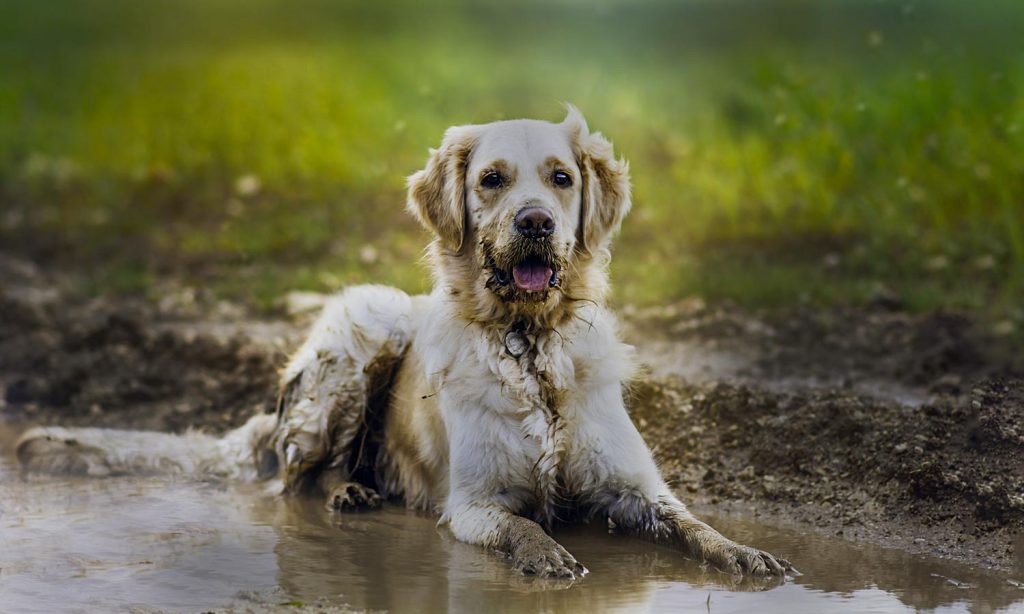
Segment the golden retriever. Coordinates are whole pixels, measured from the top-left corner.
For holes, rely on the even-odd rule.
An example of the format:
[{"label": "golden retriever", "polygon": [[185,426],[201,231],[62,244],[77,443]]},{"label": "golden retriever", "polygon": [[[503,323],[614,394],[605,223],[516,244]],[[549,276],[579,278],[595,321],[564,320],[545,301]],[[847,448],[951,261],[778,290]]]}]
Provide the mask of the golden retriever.
[{"label": "golden retriever", "polygon": [[164,472],[280,481],[285,493],[320,493],[334,509],[377,507],[383,498],[402,499],[408,506],[436,512],[457,539],[503,552],[523,574],[569,579],[582,578],[587,569],[548,534],[557,522],[608,521],[617,531],[673,547],[729,573],[784,577],[791,564],[765,552],[733,542],[693,516],[668,487],[624,406],[623,391],[634,370],[634,350],[618,340],[615,317],[607,308],[609,244],[631,206],[628,166],[600,133],[592,133],[580,113],[571,106],[563,122],[519,120],[450,128],[424,168],[408,179],[408,208],[434,236],[428,255],[436,283],[430,295],[412,296],[384,286],[355,286],[330,299],[306,340],[284,369],[277,415],[258,416],[223,438],[90,429],[38,428],[20,439],[18,455],[27,469],[98,474]]}]

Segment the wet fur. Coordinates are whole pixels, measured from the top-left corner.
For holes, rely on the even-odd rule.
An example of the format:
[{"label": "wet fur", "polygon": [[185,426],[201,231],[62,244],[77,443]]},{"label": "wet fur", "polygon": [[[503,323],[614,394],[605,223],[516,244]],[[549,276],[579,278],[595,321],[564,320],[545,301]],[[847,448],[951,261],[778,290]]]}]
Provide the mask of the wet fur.
[{"label": "wet fur", "polygon": [[[332,501],[351,501],[355,481],[408,505],[436,513],[458,539],[505,552],[522,572],[572,579],[586,570],[548,534],[558,522],[608,521],[620,531],[674,547],[730,572],[781,576],[788,564],[768,554],[733,543],[691,515],[663,481],[650,452],[630,420],[623,403],[623,388],[634,373],[633,350],[618,340],[615,317],[605,307],[610,242],[631,205],[628,164],[614,157],[610,142],[589,130],[581,115],[572,107],[561,124],[526,120],[450,128],[422,171],[410,176],[408,208],[435,237],[426,254],[436,284],[431,295],[411,297],[393,288],[356,286],[329,300],[307,339],[284,370],[277,416],[258,416],[220,442],[202,440],[200,461],[189,460],[196,446],[180,446],[183,458],[137,464],[141,466],[216,467],[249,467],[226,474],[279,481],[285,493],[316,493]],[[89,433],[89,447],[72,446],[76,431],[39,429],[23,436],[18,453],[27,468],[42,470],[66,467],[116,467],[130,473],[134,463],[110,463],[142,435]],[[543,292],[525,292],[495,272],[510,270],[527,256],[547,261],[558,276]],[[511,227],[516,212],[527,205],[548,207],[557,221],[555,233],[543,240],[525,239]],[[478,177],[496,167],[508,177],[500,189],[483,189]],[[571,189],[550,184],[551,168],[564,168],[574,179]],[[527,349],[516,356],[505,345],[511,330],[527,341]],[[360,486],[358,500],[373,500],[373,492]]]}]

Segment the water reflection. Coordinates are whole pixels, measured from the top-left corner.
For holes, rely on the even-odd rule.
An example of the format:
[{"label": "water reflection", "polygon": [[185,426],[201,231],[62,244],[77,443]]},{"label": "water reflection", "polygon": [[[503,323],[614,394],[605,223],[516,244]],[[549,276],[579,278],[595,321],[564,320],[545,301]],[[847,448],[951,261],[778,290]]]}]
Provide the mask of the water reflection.
[{"label": "water reflection", "polygon": [[604,611],[819,612],[841,608],[885,612],[943,608],[975,612],[1024,611],[1024,592],[999,576],[947,562],[730,519],[718,519],[718,524],[733,535],[789,557],[806,574],[782,586],[730,585],[727,577],[704,569],[674,552],[608,534],[597,526],[562,531],[558,537],[592,572],[576,585],[553,586],[513,574],[504,558],[454,541],[430,519],[392,506],[379,513],[331,516],[315,501],[286,500],[261,494],[258,489],[135,479],[22,481],[8,465],[0,470],[0,592],[9,611],[89,611],[143,607],[193,611],[225,606],[241,591],[278,589],[276,595],[309,603],[319,600],[363,609],[404,611]]},{"label": "water reflection", "polygon": [[[678,611],[679,607],[708,607],[709,594],[712,612],[820,612],[823,608],[845,606],[892,612],[953,606],[953,610],[992,611],[1015,603],[1024,610],[1024,595],[1002,577],[945,561],[912,556],[899,551],[849,543],[733,519],[717,519],[717,523],[735,536],[800,560],[805,574],[787,585],[766,589],[746,582],[739,584],[665,549],[610,535],[598,526],[561,531],[558,539],[591,569],[590,576],[571,587],[549,585],[513,574],[500,555],[482,555],[479,549],[456,542],[430,520],[394,507],[379,515],[325,517],[312,502],[292,501],[275,507],[280,516],[273,521],[281,535],[276,550],[281,570],[280,581],[286,592],[310,599],[329,591],[345,595],[352,606],[399,611],[593,611],[616,610]],[[324,542],[342,542],[345,553],[336,560],[331,553],[340,551]]]}]

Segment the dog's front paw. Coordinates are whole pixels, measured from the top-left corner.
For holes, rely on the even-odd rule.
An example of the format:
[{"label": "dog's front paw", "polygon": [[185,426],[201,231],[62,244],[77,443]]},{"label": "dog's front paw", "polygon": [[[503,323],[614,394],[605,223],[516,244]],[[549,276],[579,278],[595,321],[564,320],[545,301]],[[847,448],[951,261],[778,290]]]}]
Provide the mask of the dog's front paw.
[{"label": "dog's front paw", "polygon": [[568,580],[575,580],[580,579],[588,573],[587,569],[579,562],[563,547],[549,537],[546,541],[531,541],[520,545],[512,555],[514,569],[527,576]]},{"label": "dog's front paw", "polygon": [[354,482],[345,482],[331,489],[327,497],[327,509],[346,512],[368,510],[379,508],[382,504],[382,499],[373,489]]},{"label": "dog's front paw", "polygon": [[765,578],[770,577],[784,578],[787,572],[792,573],[797,573],[789,561],[776,557],[770,553],[736,543],[716,533],[702,535],[700,539],[701,545],[701,555],[706,561],[718,569],[730,574]]}]

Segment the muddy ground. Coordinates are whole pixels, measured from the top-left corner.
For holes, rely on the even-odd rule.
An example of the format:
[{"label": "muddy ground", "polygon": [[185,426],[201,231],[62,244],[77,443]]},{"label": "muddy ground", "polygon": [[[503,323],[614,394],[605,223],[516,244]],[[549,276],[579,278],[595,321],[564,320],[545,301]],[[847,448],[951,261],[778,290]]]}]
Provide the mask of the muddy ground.
[{"label": "muddy ground", "polygon": [[[863,309],[804,310],[768,316],[691,300],[656,309],[623,308],[624,332],[648,366],[630,390],[631,413],[677,491],[697,507],[757,514],[763,519],[795,523],[822,531],[1023,574],[1024,570],[1024,378],[1021,374],[1019,349],[1009,339],[984,336],[965,316],[945,313],[910,315],[888,301]],[[8,420],[180,431],[194,427],[217,432],[238,424],[253,413],[273,410],[277,370],[300,338],[315,297],[293,295],[278,318],[255,318],[238,306],[218,302],[200,290],[165,284],[150,298],[84,299],[68,276],[41,270],[25,260],[0,258],[0,414]]]}]

